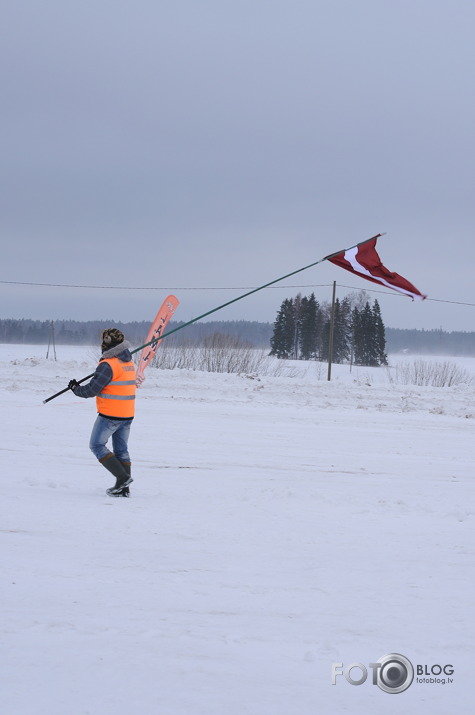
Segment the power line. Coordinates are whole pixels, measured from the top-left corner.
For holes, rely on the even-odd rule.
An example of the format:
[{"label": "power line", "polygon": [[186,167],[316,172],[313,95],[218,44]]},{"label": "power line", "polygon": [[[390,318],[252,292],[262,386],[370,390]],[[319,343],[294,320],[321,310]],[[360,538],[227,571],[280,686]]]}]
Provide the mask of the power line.
[{"label": "power line", "polygon": [[[374,293],[378,293],[393,297],[403,298],[404,296],[401,294],[386,291],[382,291],[373,289],[365,289],[357,288],[353,286],[349,286],[337,283],[337,285],[341,287],[348,288],[356,290],[364,290],[368,292]],[[458,301],[454,301],[442,299],[426,298],[425,301],[437,302],[460,305],[471,306],[475,307],[475,303],[466,302]],[[302,286],[305,287],[311,287],[309,286]]]},{"label": "power line", "polygon": [[[145,290],[170,291],[170,290],[181,291],[197,291],[250,290],[254,290],[256,286],[248,287],[243,286],[233,287],[175,287],[127,286],[111,286],[91,285],[69,284],[40,283],[34,282],[25,282],[0,280],[0,284],[5,284],[31,286],[72,288],[87,289],[116,290],[134,290],[132,291]],[[333,284],[320,284],[312,286],[268,286],[272,288],[326,287]]]},{"label": "power line", "polygon": [[[237,287],[179,287],[123,286],[104,286],[98,285],[66,284],[27,282],[0,280],[0,284],[45,287],[49,287],[81,289],[144,291],[150,290],[157,291],[225,291],[248,290],[255,290],[255,287],[235,286]],[[376,293],[394,297],[403,298],[401,294],[373,289],[362,288],[354,286],[350,286],[338,283],[337,286],[358,291],[364,291],[372,293]],[[299,289],[308,288],[331,287],[332,283],[326,284],[289,285],[275,286],[268,286],[268,288],[277,289]],[[475,303],[432,298],[426,298],[427,301],[434,302],[475,307]]]}]

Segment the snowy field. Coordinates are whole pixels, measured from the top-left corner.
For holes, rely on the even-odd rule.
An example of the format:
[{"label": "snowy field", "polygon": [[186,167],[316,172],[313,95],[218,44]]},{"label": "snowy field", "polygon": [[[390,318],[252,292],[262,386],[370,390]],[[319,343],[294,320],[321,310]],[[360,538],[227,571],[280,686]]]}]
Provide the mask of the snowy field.
[{"label": "snowy field", "polygon": [[[334,367],[332,383],[326,382],[326,369],[316,364],[293,364],[289,376],[228,375],[150,369],[139,395],[130,444],[134,478],[131,500],[106,497],[112,479],[88,451],[88,439],[95,416],[94,400],[81,400],[68,393],[44,406],[42,400],[95,369],[93,348],[57,347],[58,361],[45,360],[46,347],[0,345],[3,405],[2,452],[2,589],[1,712],[7,715],[363,715],[472,713],[473,694],[474,472],[475,384],[443,388],[390,385],[385,369]],[[388,694],[372,683],[370,664],[390,653],[404,654],[415,666],[453,665],[452,682],[414,682],[403,694]],[[331,684],[332,663],[364,663],[370,675],[361,686],[352,686],[341,675]],[[475,377],[475,359],[456,360]]]}]

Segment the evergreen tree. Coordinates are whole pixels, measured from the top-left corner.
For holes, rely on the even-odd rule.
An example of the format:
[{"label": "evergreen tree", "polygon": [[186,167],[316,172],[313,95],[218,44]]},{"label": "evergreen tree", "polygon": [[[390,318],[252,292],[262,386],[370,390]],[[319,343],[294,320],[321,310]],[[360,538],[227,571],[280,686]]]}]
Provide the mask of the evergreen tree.
[{"label": "evergreen tree", "polygon": [[383,352],[384,358],[381,354],[378,340],[378,336],[381,331],[375,319],[375,315],[368,301],[360,312],[356,307],[353,311],[353,332],[354,360],[355,364],[369,366],[377,366],[381,364],[386,364],[384,361],[386,357]]},{"label": "evergreen tree", "polygon": [[324,314],[321,306],[317,302],[317,309],[315,326],[316,336],[316,360],[322,360],[323,347],[324,341]]},{"label": "evergreen tree", "polygon": [[285,299],[282,304],[278,312],[276,320],[274,323],[274,331],[271,340],[271,350],[270,354],[284,359],[291,357],[294,353],[295,347],[296,324],[294,304],[292,299]]},{"label": "evergreen tree", "polygon": [[345,299],[340,303],[339,299],[336,299],[335,304],[334,323],[333,346],[333,350],[332,354],[334,363],[342,363],[349,359],[350,355],[351,329],[351,320],[350,305],[348,299]]},{"label": "evergreen tree", "polygon": [[[301,322],[303,309],[302,304],[303,299],[300,293],[292,301],[293,308],[294,328],[294,332],[293,353],[292,357],[295,359],[299,358],[300,337],[301,329]],[[304,300],[307,302],[307,299]]]},{"label": "evergreen tree", "polygon": [[372,366],[376,366],[377,364],[375,342],[375,335],[373,315],[369,302],[367,302],[361,314],[363,347],[363,365]]},{"label": "evergreen tree", "polygon": [[305,297],[301,299],[299,322],[299,336],[300,358],[304,360],[316,359],[317,353],[317,340],[318,336],[317,327],[317,321],[319,306],[313,293],[307,298]]},{"label": "evergreen tree", "polygon": [[378,365],[387,365],[386,343],[385,332],[385,327],[382,318],[379,303],[376,299],[373,306],[373,313],[375,348],[375,355]]}]

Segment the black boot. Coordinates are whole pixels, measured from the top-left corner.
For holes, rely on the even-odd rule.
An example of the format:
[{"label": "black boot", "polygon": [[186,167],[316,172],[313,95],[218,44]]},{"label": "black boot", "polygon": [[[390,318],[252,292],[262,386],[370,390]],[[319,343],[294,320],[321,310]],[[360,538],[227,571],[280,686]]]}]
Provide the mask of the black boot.
[{"label": "black boot", "polygon": [[109,455],[99,460],[107,470],[113,474],[116,478],[116,484],[111,488],[106,490],[109,495],[114,496],[119,495],[123,488],[129,485],[133,480],[120,461],[116,458],[114,454],[110,453]]},{"label": "black boot", "polygon": [[[131,463],[129,462],[125,462],[121,461],[121,463],[128,475],[131,476]],[[130,491],[128,486],[127,486],[122,489],[120,496],[126,497],[130,497]]]}]

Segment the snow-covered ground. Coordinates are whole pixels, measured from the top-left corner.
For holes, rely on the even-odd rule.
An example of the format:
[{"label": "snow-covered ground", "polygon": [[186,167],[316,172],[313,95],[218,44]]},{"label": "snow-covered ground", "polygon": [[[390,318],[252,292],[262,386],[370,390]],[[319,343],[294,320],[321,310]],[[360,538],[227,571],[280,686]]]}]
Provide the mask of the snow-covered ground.
[{"label": "snow-covered ground", "polygon": [[[473,440],[475,420],[475,386],[432,388],[389,384],[386,370],[335,366],[330,384],[320,364],[292,364],[292,376],[227,375],[150,369],[139,395],[130,444],[134,477],[131,500],[108,498],[104,491],[113,481],[88,450],[89,433],[95,417],[95,403],[66,394],[44,406],[42,400],[95,368],[93,348],[57,347],[58,361],[45,360],[46,347],[1,345],[0,356],[3,404],[2,453],[2,587],[1,712],[7,715],[229,715],[440,714],[471,712],[473,659],[474,509]],[[453,682],[413,683],[403,694],[388,694],[373,684],[369,664],[390,653],[404,654],[415,666],[453,665]],[[340,676],[331,684],[332,663],[363,663],[370,673],[366,682],[355,688]],[[475,359],[456,360],[475,377]]]}]

